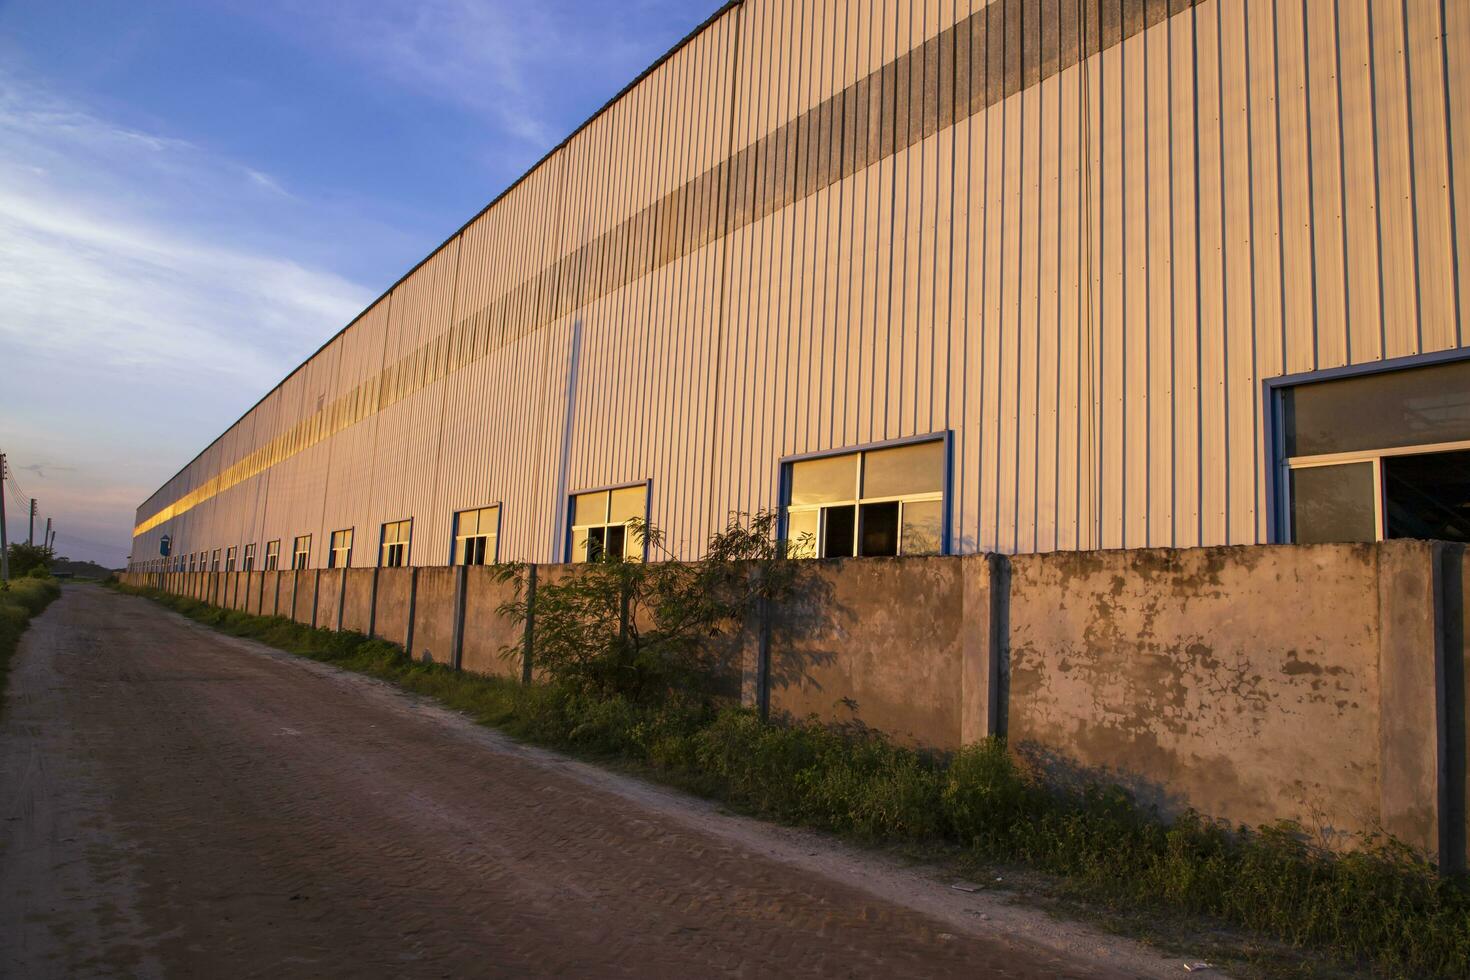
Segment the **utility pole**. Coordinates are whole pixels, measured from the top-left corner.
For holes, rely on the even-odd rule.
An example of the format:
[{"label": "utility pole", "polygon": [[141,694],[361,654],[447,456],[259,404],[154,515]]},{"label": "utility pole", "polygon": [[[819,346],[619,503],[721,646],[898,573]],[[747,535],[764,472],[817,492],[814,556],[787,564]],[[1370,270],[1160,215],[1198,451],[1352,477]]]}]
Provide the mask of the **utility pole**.
[{"label": "utility pole", "polygon": [[33,546],[34,542],[34,528],[37,511],[38,502],[36,498],[30,498],[29,518],[28,545]]},{"label": "utility pole", "polygon": [[52,518],[48,517],[46,521],[46,528],[43,534],[43,548],[49,548],[50,544],[52,524]]},{"label": "utility pole", "polygon": [[6,458],[4,454],[0,452],[0,581],[9,581],[9,565],[7,531],[6,525],[4,484],[8,476]]}]

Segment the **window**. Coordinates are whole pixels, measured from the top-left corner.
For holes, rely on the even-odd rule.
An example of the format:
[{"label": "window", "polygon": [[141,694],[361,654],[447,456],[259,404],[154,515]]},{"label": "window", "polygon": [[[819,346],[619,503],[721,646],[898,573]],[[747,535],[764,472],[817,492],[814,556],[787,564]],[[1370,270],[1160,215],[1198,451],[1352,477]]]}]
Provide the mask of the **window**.
[{"label": "window", "polygon": [[242,570],[246,572],[250,572],[254,570],[255,552],[255,546],[253,543],[245,545],[242,566]]},{"label": "window", "polygon": [[212,553],[211,567],[211,571],[216,572],[220,571],[221,567],[220,558],[221,560],[221,554],[219,549],[214,549]]},{"label": "window", "polygon": [[1296,543],[1361,542],[1404,537],[1470,542],[1470,358],[1448,362],[1297,384],[1280,389],[1278,396],[1281,441],[1280,476],[1282,539]]},{"label": "window", "polygon": [[234,572],[236,565],[237,548],[233,546],[229,546],[226,551],[225,572]]},{"label": "window", "polygon": [[584,562],[614,560],[641,561],[644,556],[644,542],[638,540],[628,525],[634,519],[647,520],[647,484],[639,484],[629,487],[578,494],[572,498],[571,562]]},{"label": "window", "polygon": [[264,561],[264,570],[278,570],[279,566],[280,540],[276,539],[267,543]]},{"label": "window", "polygon": [[886,448],[795,461],[787,464],[786,535],[788,554],[797,558],[941,554],[945,548],[944,517],[944,490],[947,478],[947,454],[945,440],[934,439]]},{"label": "window", "polygon": [[311,535],[304,535],[295,538],[293,548],[292,569],[308,569],[311,543]]},{"label": "window", "polygon": [[331,536],[328,563],[329,568],[349,567],[353,540],[353,529],[346,529],[333,532]]},{"label": "window", "polygon": [[188,572],[192,573],[196,571],[197,556],[193,553],[188,554]]},{"label": "window", "polygon": [[381,558],[380,563],[382,567],[401,567],[407,564],[411,534],[411,519],[382,524]]},{"label": "window", "polygon": [[495,563],[498,555],[498,533],[500,510],[498,505],[475,510],[461,511],[455,515],[455,536],[452,563],[456,565],[482,565]]}]

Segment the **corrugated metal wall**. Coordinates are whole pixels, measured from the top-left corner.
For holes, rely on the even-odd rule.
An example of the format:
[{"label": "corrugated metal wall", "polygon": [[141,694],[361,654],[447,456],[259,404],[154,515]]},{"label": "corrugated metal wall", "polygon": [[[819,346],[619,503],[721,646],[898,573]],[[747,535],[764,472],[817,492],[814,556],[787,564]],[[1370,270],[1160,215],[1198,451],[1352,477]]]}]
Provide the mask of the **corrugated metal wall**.
[{"label": "corrugated metal wall", "polygon": [[953,430],[953,548],[1009,551],[1262,542],[1268,536],[1261,381],[1282,375],[1462,346],[1470,241],[1470,3],[1359,0],[995,0],[744,0],[697,33],[402,281],[139,509],[135,557],[152,557],[163,532],[188,551],[311,535],[318,565],[330,530],[356,528],[355,564],[374,564],[381,522],[414,517],[413,563],[446,562],[454,510],[503,503],[502,559],[560,558],[568,492],[651,480],[653,514],[679,555],[690,555],[728,512],[776,505],[778,460],[787,455]]}]

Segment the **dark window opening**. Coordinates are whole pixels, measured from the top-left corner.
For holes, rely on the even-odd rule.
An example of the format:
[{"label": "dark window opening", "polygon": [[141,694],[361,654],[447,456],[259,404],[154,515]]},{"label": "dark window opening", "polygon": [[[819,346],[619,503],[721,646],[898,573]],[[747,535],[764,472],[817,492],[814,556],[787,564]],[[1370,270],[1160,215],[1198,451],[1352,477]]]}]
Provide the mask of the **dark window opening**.
[{"label": "dark window opening", "polygon": [[1390,538],[1432,539],[1470,543],[1470,450],[1443,453],[1390,457],[1383,458],[1386,534]]},{"label": "dark window opening", "polygon": [[614,525],[606,528],[605,547],[606,557],[610,559],[622,559],[625,555],[626,534],[627,530],[626,525]]},{"label": "dark window opening", "polygon": [[897,556],[899,543],[899,504],[895,501],[862,505],[859,556]]},{"label": "dark window opening", "polygon": [[821,557],[825,558],[848,557],[852,556],[856,518],[856,507],[852,505],[825,508],[823,512],[825,524]]}]

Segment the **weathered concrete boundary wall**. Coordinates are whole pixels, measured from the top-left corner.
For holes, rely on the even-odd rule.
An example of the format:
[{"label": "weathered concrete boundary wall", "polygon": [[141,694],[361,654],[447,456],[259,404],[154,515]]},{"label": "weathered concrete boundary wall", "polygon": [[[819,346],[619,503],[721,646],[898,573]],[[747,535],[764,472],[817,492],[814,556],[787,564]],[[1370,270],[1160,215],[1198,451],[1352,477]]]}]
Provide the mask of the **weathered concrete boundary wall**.
[{"label": "weathered concrete boundary wall", "polygon": [[[1311,825],[1318,814],[1330,814],[1327,830],[1365,830],[1383,816],[1380,678],[1396,657],[1380,624],[1380,590],[1396,587],[1379,560],[1404,553],[1365,546],[1070,553],[1010,559],[1006,730],[1011,743],[1051,768],[1073,768],[1125,784],[1139,797],[1171,810],[1190,805],[1210,815],[1253,824],[1290,816]],[[1426,829],[1416,824],[1411,829],[1422,840]]]},{"label": "weathered concrete boundary wall", "polygon": [[415,586],[411,617],[411,637],[406,649],[416,660],[454,665],[456,661],[457,595],[465,571],[464,567],[425,567],[416,569],[417,579]]},{"label": "weathered concrete boundary wall", "polygon": [[[522,625],[500,614],[500,607],[516,597],[515,583],[501,580],[493,568],[478,567],[466,569],[462,612],[462,639],[461,664],[464,669],[490,675],[518,678],[524,674],[525,629]],[[517,645],[522,647],[522,658],[504,656],[505,651]],[[537,576],[544,570],[537,568]]]},{"label": "weathered concrete boundary wall", "polygon": [[374,627],[374,608],[379,568],[353,568],[343,570],[345,582],[342,598],[342,608],[339,628],[371,635]]},{"label": "weathered concrete boundary wall", "polygon": [[976,741],[995,729],[992,666],[986,651],[991,639],[991,557],[840,560],[803,563],[789,601],[773,612],[767,637],[755,630],[756,642],[768,644],[769,655],[754,657],[756,674],[765,660],[769,703],[771,712],[795,718],[814,717],[825,722],[860,722],[911,743],[950,748]]},{"label": "weathered concrete boundary wall", "polygon": [[417,569],[408,567],[378,569],[370,630],[363,630],[377,638],[408,647],[411,610],[415,580]]},{"label": "weathered concrete boundary wall", "polygon": [[[1358,831],[1384,830],[1456,866],[1464,863],[1467,837],[1470,678],[1463,665],[1470,572],[1463,546],[1397,540],[1373,545],[1281,546],[802,562],[790,599],[750,620],[729,642],[742,669],[744,699],[777,715],[870,725],[906,742],[946,750],[997,734],[1057,777],[1119,782],[1168,813],[1190,806],[1209,816],[1253,825],[1290,817],[1342,844]],[[186,594],[216,594],[221,605],[254,609],[287,595],[303,622],[301,595],[309,590],[317,626],[374,632],[425,658],[488,674],[529,678],[535,651],[524,626],[498,612],[517,590],[490,568],[322,570],[293,585],[252,573],[223,574],[206,587],[193,576],[129,575],[126,579]],[[520,582],[528,594],[578,572],[571,566],[539,566]]]}]

